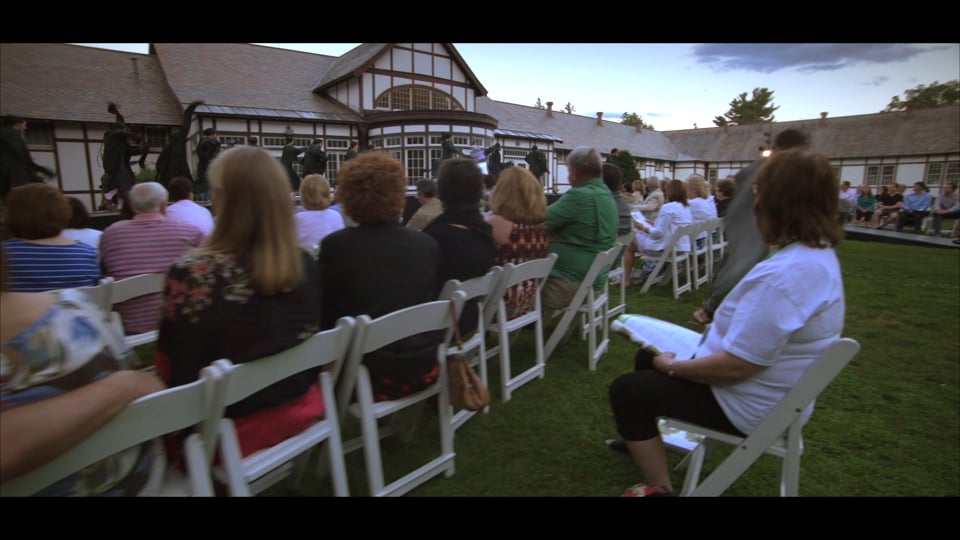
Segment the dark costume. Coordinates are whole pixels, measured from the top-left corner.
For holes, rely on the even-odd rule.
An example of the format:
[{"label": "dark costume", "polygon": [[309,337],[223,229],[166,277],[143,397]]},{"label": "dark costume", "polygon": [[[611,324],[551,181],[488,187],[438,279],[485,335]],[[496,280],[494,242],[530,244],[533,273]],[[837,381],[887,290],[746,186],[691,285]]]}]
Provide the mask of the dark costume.
[{"label": "dark costume", "polygon": [[343,161],[345,162],[357,157],[358,153],[356,149],[355,150],[355,145],[349,148],[344,157]]},{"label": "dark costume", "polygon": [[295,170],[293,166],[299,155],[303,153],[306,149],[304,148],[297,148],[292,142],[283,147],[280,160],[287,172],[290,182],[292,191],[299,191],[300,183],[300,177]]},{"label": "dark costume", "polygon": [[0,131],[0,200],[5,199],[11,188],[33,182],[43,181],[43,176],[50,177],[54,176],[54,172],[34,162],[20,131],[12,127],[3,127]]},{"label": "dark costume", "polygon": [[157,181],[166,187],[171,179],[178,177],[184,177],[193,180],[187,156],[186,139],[195,109],[204,102],[200,101],[193,101],[184,111],[182,125],[179,130],[174,132],[169,143],[161,151],[156,162],[157,176]]},{"label": "dark costume", "polygon": [[463,152],[455,146],[452,141],[452,137],[449,133],[442,135],[442,154],[441,161],[455,157],[463,157]]},{"label": "dark costume", "polygon": [[303,176],[310,174],[325,174],[327,163],[327,155],[320,145],[314,144],[307,148],[305,151],[302,163]]},{"label": "dark costume", "polygon": [[525,156],[525,160],[527,163],[531,172],[537,179],[542,181],[542,176],[547,170],[547,164],[545,154],[534,144],[530,152]]},{"label": "dark costume", "polygon": [[195,150],[198,157],[198,162],[197,175],[194,187],[194,192],[204,201],[209,190],[209,184],[207,176],[207,170],[210,164],[217,156],[221,150],[222,144],[219,139],[212,135],[205,135],[200,140]]},{"label": "dark costume", "polygon": [[500,171],[504,168],[502,165],[500,151],[501,146],[499,142],[484,150],[484,152],[487,162],[487,173],[498,177]]},{"label": "dark costume", "polygon": [[102,189],[104,193],[104,200],[101,207],[105,209],[118,209],[123,205],[119,202],[125,199],[127,193],[137,181],[132,169],[130,160],[133,156],[140,155],[139,164],[142,170],[145,166],[145,160],[150,148],[141,137],[135,135],[125,123],[115,104],[110,103],[107,110],[115,115],[116,121],[105,134],[102,145],[104,175],[102,179]]}]

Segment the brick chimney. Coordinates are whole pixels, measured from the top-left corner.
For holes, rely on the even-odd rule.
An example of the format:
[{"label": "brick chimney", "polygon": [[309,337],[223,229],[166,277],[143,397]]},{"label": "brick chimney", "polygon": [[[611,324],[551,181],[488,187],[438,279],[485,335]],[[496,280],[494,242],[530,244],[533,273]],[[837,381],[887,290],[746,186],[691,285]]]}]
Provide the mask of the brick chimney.
[{"label": "brick chimney", "polygon": [[547,108],[547,116],[552,118],[553,116],[553,112],[552,108],[553,106],[553,102],[551,101],[546,102]]},{"label": "brick chimney", "polygon": [[825,127],[826,125],[826,119],[828,115],[828,112],[821,112],[820,115],[821,118],[820,123],[820,127]]},{"label": "brick chimney", "polygon": [[602,120],[603,112],[598,112],[596,113],[597,117],[597,125],[603,126],[602,125]]}]

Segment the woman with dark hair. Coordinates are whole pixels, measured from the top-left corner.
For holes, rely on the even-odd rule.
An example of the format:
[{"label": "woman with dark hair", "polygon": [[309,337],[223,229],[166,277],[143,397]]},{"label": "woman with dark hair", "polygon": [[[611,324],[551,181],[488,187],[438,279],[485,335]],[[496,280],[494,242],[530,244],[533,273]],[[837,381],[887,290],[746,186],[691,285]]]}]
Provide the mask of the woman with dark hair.
[{"label": "woman with dark hair", "polygon": [[[609,387],[609,398],[621,440],[607,441],[609,447],[630,453],[647,483],[629,487],[624,496],[672,496],[672,484],[657,420],[661,415],[684,420],[742,437],[752,432],[781,400],[825,348],[841,337],[846,307],[841,270],[835,250],[844,234],[837,220],[839,187],[829,162],[823,156],[800,149],[777,151],[763,164],[757,176],[754,212],[763,241],[773,248],[767,258],[755,265],[719,305],[692,358],[679,358],[672,351],[654,355],[640,351],[635,359],[636,371],[618,376]],[[804,413],[804,422],[813,411],[812,404]],[[669,351],[669,344],[660,344],[659,349]]]},{"label": "woman with dark hair", "polygon": [[103,231],[90,227],[91,220],[87,209],[81,200],[75,197],[68,197],[68,201],[71,207],[71,217],[62,233],[64,237],[81,242],[97,249],[99,246],[99,241]]},{"label": "woman with dark hair", "polygon": [[[440,262],[438,272],[438,280],[441,285],[450,279],[466,280],[486,274],[494,264],[496,254],[491,225],[485,221],[480,211],[480,201],[484,188],[483,180],[484,174],[474,160],[469,158],[453,158],[442,162],[437,175],[438,196],[443,206],[443,212],[429,223],[422,231],[435,239],[440,249]],[[466,334],[476,329],[477,321],[477,299],[472,299],[463,306],[463,314],[460,318],[461,333]]]},{"label": "woman with dark hair", "polygon": [[10,289],[14,291],[39,291],[96,285],[102,273],[98,264],[98,249],[67,237],[63,233],[71,219],[73,211],[67,197],[57,188],[44,182],[25,184],[12,189],[8,195],[5,221],[12,238],[3,241],[3,249],[6,253],[10,278]]},{"label": "woman with dark hair", "polygon": [[[364,152],[342,164],[336,196],[344,212],[358,225],[329,233],[320,243],[319,262],[321,287],[324,292],[322,304],[323,328],[332,328],[339,317],[365,314],[375,318],[406,307],[436,300],[440,290],[438,275],[440,251],[436,241],[430,235],[401,225],[408,181],[403,164],[382,151]],[[443,337],[441,333],[415,335],[364,356],[363,363],[369,370],[376,401],[399,398],[421,390],[434,383],[439,375],[436,350]]]}]

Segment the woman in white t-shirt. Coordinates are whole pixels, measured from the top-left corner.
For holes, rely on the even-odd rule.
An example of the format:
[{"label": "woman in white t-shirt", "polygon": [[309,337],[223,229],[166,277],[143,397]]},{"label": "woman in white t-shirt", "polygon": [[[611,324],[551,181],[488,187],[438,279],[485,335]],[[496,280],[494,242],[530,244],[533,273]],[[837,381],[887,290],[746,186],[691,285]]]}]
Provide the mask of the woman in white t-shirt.
[{"label": "woman in white t-shirt", "polygon": [[[656,355],[637,353],[636,371],[621,375],[612,382],[608,395],[621,439],[606,442],[612,449],[630,452],[646,483],[629,488],[624,496],[672,496],[672,484],[656,419],[662,415],[687,420],[713,429],[742,436],[753,431],[827,347],[842,336],[845,305],[840,265],[834,249],[844,234],[836,218],[838,210],[837,183],[828,161],[821,155],[798,149],[778,152],[769,157],[757,174],[755,214],[762,239],[773,248],[767,258],[756,265],[724,299],[691,359],[677,358],[671,351]],[[805,421],[812,412],[812,407],[805,412]]]},{"label": "woman in white t-shirt", "polygon": [[[701,223],[718,217],[716,204],[710,198],[710,188],[706,181],[702,176],[694,174],[688,177],[685,181],[685,186],[687,191],[688,201],[693,223]],[[706,242],[707,232],[703,231],[697,237],[696,245],[697,249],[702,249]]]}]

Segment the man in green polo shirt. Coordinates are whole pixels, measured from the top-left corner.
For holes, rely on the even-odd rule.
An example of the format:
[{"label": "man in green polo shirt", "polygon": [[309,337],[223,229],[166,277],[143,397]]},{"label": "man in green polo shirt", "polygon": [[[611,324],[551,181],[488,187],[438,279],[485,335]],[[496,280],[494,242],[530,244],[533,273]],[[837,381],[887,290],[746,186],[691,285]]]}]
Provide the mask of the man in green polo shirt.
[{"label": "man in green polo shirt", "polygon": [[[578,146],[567,157],[568,178],[572,188],[547,208],[546,228],[554,235],[548,252],[558,253],[558,258],[542,291],[541,300],[547,322],[568,307],[597,253],[610,249],[616,241],[618,226],[618,211],[613,197],[603,180],[601,156],[595,149],[587,146]],[[601,287],[608,274],[604,270],[594,284],[595,289]]]}]

